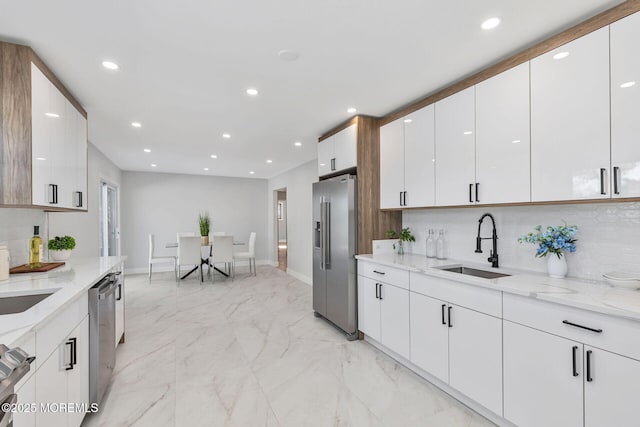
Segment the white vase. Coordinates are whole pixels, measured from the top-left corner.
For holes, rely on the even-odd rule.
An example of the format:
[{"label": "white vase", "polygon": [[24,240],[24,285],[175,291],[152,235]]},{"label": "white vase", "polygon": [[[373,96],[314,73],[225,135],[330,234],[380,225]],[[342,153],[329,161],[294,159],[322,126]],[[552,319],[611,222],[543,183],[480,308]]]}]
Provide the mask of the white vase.
[{"label": "white vase", "polygon": [[568,268],[565,256],[562,253],[559,258],[556,254],[550,253],[547,256],[547,267],[548,273],[551,278],[563,278],[566,276]]},{"label": "white vase", "polygon": [[50,258],[55,261],[59,262],[62,261],[66,261],[70,256],[72,251],[70,250],[50,250]]}]

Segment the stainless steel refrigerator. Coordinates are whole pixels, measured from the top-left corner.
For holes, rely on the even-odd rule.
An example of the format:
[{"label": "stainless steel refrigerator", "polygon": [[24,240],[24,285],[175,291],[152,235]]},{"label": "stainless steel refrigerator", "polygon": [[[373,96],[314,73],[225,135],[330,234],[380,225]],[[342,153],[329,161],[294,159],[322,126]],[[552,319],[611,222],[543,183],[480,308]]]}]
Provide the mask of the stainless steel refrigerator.
[{"label": "stainless steel refrigerator", "polygon": [[349,339],[357,339],[357,322],[356,253],[357,210],[356,191],[356,177],[352,175],[344,175],[313,183],[313,308],[316,316],[322,316],[344,331]]}]

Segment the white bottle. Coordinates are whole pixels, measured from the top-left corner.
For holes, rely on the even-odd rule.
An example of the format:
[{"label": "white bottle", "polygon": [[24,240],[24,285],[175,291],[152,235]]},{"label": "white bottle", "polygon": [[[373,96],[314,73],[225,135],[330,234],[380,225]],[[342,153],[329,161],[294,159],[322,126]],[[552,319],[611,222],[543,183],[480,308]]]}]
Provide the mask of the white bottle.
[{"label": "white bottle", "polygon": [[428,232],[428,236],[426,242],[426,254],[427,258],[435,258],[436,256],[436,242],[433,229],[429,229]]},{"label": "white bottle", "polygon": [[10,253],[6,246],[0,246],[0,281],[9,280]]},{"label": "white bottle", "polygon": [[446,259],[445,252],[444,230],[440,229],[442,230],[439,230],[439,234],[436,243],[436,255],[437,259],[441,259],[442,260]]}]

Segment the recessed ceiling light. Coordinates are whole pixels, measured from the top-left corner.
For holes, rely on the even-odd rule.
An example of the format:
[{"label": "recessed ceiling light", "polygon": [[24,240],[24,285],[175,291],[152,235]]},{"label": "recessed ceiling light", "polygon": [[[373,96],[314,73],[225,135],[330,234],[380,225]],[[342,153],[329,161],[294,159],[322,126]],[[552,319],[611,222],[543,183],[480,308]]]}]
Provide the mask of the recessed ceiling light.
[{"label": "recessed ceiling light", "polygon": [[46,116],[54,118],[58,118],[60,117],[59,114],[55,113],[48,112],[44,114],[46,115]]},{"label": "recessed ceiling light", "polygon": [[43,157],[37,157],[36,160],[40,161],[44,161],[47,159]]},{"label": "recessed ceiling light", "polygon": [[628,81],[630,82],[626,82],[620,85],[621,88],[628,88],[633,86],[637,83],[634,81]]},{"label": "recessed ceiling light", "polygon": [[247,94],[251,96],[255,96],[258,95],[258,90],[254,88],[248,88],[246,91]]},{"label": "recessed ceiling light", "polygon": [[231,138],[231,135],[228,133],[223,133],[222,136],[223,138],[227,139]]},{"label": "recessed ceiling light", "polygon": [[210,157],[213,159],[217,159],[218,156],[216,154],[212,154]]},{"label": "recessed ceiling light", "polygon": [[297,147],[303,146],[302,145],[302,143],[298,141],[293,144]]},{"label": "recessed ceiling light", "polygon": [[299,57],[299,53],[293,50],[289,49],[284,49],[278,52],[278,54],[279,58],[285,61],[294,61],[298,59]]},{"label": "recessed ceiling light", "polygon": [[321,164],[319,165],[324,167],[325,165],[325,163],[319,163]]},{"label": "recessed ceiling light", "polygon": [[560,60],[558,59],[563,59],[569,56],[569,52],[565,51],[557,53],[554,56],[553,54],[553,59]]},{"label": "recessed ceiling light", "polygon": [[405,118],[404,123],[411,123],[412,121],[412,119],[406,119]]},{"label": "recessed ceiling light", "polygon": [[487,30],[493,29],[497,27],[500,23],[501,22],[500,18],[496,17],[492,17],[482,22],[481,27],[482,29]]},{"label": "recessed ceiling light", "polygon": [[137,122],[132,122],[131,125],[132,127],[139,128],[142,126],[141,123]]},{"label": "recessed ceiling light", "polygon": [[117,70],[119,69],[119,65],[111,61],[103,61],[102,64],[102,66],[110,70]]},{"label": "recessed ceiling light", "polygon": [[255,174],[255,171],[250,171],[249,174],[253,174],[251,175]]},{"label": "recessed ceiling light", "polygon": [[513,140],[512,143],[515,144],[519,143],[522,141],[517,139],[515,140]]},{"label": "recessed ceiling light", "polygon": [[462,134],[467,135],[471,135],[472,133],[472,131],[466,131]]},{"label": "recessed ceiling light", "polygon": [[157,166],[158,165],[154,164],[149,165],[154,168],[157,167]]},{"label": "recessed ceiling light", "polygon": [[209,169],[210,168],[206,167],[202,169],[205,171],[208,171]]},{"label": "recessed ceiling light", "polygon": [[435,162],[437,160],[434,158],[432,158],[432,162]]},{"label": "recessed ceiling light", "polygon": [[348,113],[352,114],[357,112],[357,109],[353,107],[351,107],[347,109],[347,113]]},{"label": "recessed ceiling light", "polygon": [[149,153],[152,151],[150,149],[146,148],[143,150],[145,153]]},{"label": "recessed ceiling light", "polygon": [[266,162],[267,163],[271,164],[272,162],[273,164],[273,160],[269,159],[267,159]]}]

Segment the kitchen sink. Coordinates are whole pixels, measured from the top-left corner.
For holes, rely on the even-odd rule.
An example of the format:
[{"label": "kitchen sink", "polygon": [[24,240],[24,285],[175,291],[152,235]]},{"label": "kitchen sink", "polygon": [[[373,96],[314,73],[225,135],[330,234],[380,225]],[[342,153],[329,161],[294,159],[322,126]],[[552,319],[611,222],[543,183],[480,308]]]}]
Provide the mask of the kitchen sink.
[{"label": "kitchen sink", "polygon": [[454,266],[452,267],[441,267],[440,270],[447,271],[467,275],[489,279],[493,279],[503,277],[507,277],[511,275],[507,274],[501,273],[496,272],[481,270],[463,266]]},{"label": "kitchen sink", "polygon": [[47,292],[49,293],[34,294],[5,297],[0,297],[0,315],[21,313],[29,309],[53,294],[53,292]]}]

